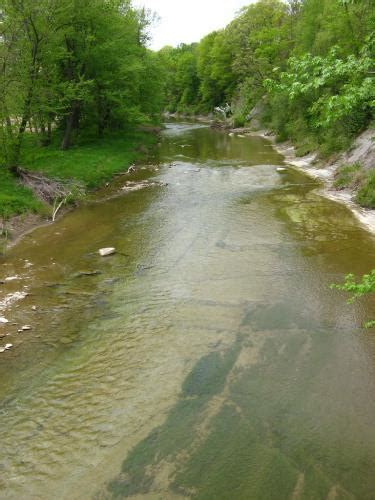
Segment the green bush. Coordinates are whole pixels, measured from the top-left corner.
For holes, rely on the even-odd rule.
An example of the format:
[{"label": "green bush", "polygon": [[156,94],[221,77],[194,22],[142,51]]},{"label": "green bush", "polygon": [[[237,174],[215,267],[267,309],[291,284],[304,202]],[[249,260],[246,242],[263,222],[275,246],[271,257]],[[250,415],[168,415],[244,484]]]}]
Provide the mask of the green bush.
[{"label": "green bush", "polygon": [[[330,289],[335,289],[347,292],[351,294],[351,296],[348,300],[348,303],[352,303],[357,299],[365,295],[372,294],[375,292],[375,270],[371,270],[369,274],[363,275],[360,279],[356,279],[356,278],[353,274],[349,274],[345,276],[344,283],[340,284],[332,284]],[[375,328],[375,320],[368,320],[364,325],[365,328]]]},{"label": "green bush", "polygon": [[233,116],[233,127],[236,128],[244,127],[246,122],[246,118],[244,114],[237,114]]},{"label": "green bush", "polygon": [[356,202],[365,208],[369,208],[374,209],[375,207],[375,171],[372,171],[367,174],[367,178],[362,186],[359,190],[356,196]]}]

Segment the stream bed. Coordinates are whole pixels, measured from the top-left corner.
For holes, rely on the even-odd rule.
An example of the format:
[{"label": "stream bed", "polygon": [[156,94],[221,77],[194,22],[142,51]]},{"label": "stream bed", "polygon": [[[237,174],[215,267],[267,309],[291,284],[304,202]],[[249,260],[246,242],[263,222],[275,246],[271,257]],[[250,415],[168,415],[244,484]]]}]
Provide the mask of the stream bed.
[{"label": "stream bed", "polygon": [[[0,314],[10,321],[0,326],[0,346],[12,342],[13,347],[0,355],[0,499],[185,499],[226,500],[375,499],[375,333],[360,326],[374,314],[374,300],[367,299],[348,305],[344,295],[328,287],[349,272],[363,274],[375,266],[375,239],[363,230],[347,208],[317,195],[317,183],[288,165],[265,138],[232,136],[200,124],[168,123],[154,161],[97,192],[88,202],[55,223],[32,232],[0,259]],[[156,184],[140,191],[120,192],[126,180],[137,181],[147,178]],[[117,254],[101,259],[98,248],[115,246]],[[32,328],[18,333],[25,324]]]}]

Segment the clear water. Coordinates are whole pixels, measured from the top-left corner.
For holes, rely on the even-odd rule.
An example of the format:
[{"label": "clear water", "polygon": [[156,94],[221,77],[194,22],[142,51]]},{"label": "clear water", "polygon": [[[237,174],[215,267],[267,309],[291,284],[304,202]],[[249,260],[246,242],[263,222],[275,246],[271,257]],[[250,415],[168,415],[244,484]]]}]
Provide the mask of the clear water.
[{"label": "clear water", "polygon": [[[13,349],[0,355],[0,499],[84,499],[88,498],[181,499],[375,499],[375,334],[360,327],[375,309],[371,299],[347,306],[344,295],[330,290],[329,283],[340,281],[346,272],[363,273],[374,267],[375,241],[359,226],[347,208],[316,195],[314,181],[290,168],[282,174],[275,169],[284,162],[267,141],[259,138],[238,138],[198,125],[169,123],[155,160],[160,169],[145,168],[130,179],[153,178],[169,185],[116,196],[127,178],[121,176],[114,185],[97,193],[89,203],[52,225],[36,230],[1,259],[0,278],[19,277],[0,286],[0,313],[11,321],[0,328],[0,344],[14,343]],[[98,248],[115,245],[119,253],[104,260],[98,256]],[[29,292],[25,299],[3,304],[14,292]],[[25,323],[32,326],[32,331],[16,333]]]}]

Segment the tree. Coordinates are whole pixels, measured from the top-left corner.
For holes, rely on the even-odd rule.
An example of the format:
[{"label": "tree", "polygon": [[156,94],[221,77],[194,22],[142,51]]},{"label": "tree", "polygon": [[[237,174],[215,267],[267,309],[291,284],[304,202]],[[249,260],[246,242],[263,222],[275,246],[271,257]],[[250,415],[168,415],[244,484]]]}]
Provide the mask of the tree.
[{"label": "tree", "polygon": [[61,146],[63,150],[68,148],[75,137],[85,134],[101,136],[107,131],[121,128],[143,121],[156,120],[161,108],[162,72],[154,57],[146,47],[149,20],[146,12],[134,9],[129,0],[0,0],[1,23],[0,54],[0,135],[2,150],[2,162],[16,173],[21,156],[23,140],[27,127],[41,138],[43,144],[48,144],[51,140],[53,128],[62,134]]}]

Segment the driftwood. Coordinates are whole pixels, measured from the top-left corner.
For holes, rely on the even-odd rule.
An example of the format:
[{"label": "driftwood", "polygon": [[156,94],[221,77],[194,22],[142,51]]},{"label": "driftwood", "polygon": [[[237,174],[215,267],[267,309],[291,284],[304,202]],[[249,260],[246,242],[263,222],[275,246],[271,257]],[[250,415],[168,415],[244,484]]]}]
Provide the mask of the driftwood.
[{"label": "driftwood", "polygon": [[68,201],[75,199],[81,196],[85,193],[84,187],[79,183],[75,181],[66,181],[48,178],[39,173],[26,171],[18,167],[17,169],[17,173],[23,184],[31,189],[36,196],[48,204],[52,206],[52,221],[55,221],[58,212]]}]

